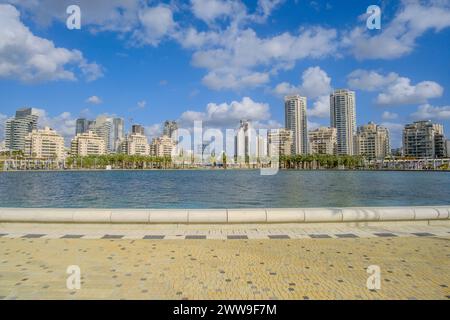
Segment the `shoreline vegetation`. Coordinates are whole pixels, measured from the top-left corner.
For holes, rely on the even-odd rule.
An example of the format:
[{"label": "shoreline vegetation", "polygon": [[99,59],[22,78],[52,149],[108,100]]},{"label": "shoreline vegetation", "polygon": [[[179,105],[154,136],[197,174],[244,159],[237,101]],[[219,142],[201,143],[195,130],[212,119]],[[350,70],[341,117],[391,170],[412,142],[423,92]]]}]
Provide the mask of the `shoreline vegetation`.
[{"label": "shoreline vegetation", "polygon": [[0,154],[0,171],[88,171],[111,170],[213,170],[230,170],[272,168],[277,167],[282,170],[370,170],[393,171],[414,171],[421,170],[450,171],[450,159],[417,159],[402,157],[391,157],[381,160],[369,160],[362,156],[344,156],[317,154],[311,155],[293,155],[289,156],[281,155],[277,161],[271,161],[256,159],[252,161],[245,159],[237,163],[228,161],[224,154],[220,162],[214,157],[209,162],[196,163],[193,158],[173,157],[168,156],[162,157],[137,155],[115,154],[79,157],[68,157],[63,161],[55,159],[32,159],[24,157],[19,151],[12,154]]}]

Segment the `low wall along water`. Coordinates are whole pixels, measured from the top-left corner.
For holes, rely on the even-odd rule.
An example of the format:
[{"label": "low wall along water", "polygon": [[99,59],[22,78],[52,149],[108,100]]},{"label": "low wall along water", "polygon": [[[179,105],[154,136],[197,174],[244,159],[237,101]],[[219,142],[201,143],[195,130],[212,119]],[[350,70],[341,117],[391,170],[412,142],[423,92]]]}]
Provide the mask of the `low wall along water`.
[{"label": "low wall along water", "polygon": [[343,208],[278,208],[256,209],[87,209],[25,208],[0,208],[0,222],[67,223],[119,223],[128,224],[132,223],[147,224],[197,224],[208,223],[212,224],[241,223],[287,223],[358,222],[397,221],[450,220],[450,206],[427,206],[425,207],[365,207]]}]

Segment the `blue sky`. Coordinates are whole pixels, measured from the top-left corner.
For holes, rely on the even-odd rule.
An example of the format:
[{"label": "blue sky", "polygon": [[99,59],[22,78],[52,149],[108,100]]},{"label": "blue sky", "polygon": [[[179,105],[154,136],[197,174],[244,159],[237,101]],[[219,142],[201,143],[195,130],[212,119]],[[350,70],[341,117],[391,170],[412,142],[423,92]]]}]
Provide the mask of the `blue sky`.
[{"label": "blue sky", "polygon": [[[276,127],[284,124],[283,95],[297,93],[308,97],[308,118],[310,127],[329,125],[328,94],[335,88],[351,88],[357,92],[357,125],[372,121],[387,126],[391,131],[394,146],[398,146],[402,125],[415,120],[430,119],[450,128],[450,1],[373,1],[351,0],[342,1],[276,0],[233,1],[229,0],[155,1],[122,0],[98,1],[13,0],[0,3],[0,122],[13,115],[17,108],[27,106],[41,109],[41,125],[50,125],[68,138],[74,133],[74,121],[78,116],[94,117],[100,114],[114,114],[125,118],[128,126],[131,122],[144,124],[150,137],[158,133],[164,120],[173,118],[186,127],[194,120],[202,120],[215,127],[235,128],[240,118],[249,118],[261,127]],[[381,30],[367,30],[365,10],[373,3],[382,7]],[[81,30],[69,30],[66,26],[66,7],[75,3],[81,8]]]}]

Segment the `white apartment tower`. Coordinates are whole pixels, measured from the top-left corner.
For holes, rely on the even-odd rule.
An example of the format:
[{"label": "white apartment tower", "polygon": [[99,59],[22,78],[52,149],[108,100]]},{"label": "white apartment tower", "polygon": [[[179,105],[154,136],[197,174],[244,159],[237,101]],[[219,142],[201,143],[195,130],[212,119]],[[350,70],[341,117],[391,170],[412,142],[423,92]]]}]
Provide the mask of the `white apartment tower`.
[{"label": "white apartment tower", "polygon": [[331,127],[321,127],[310,131],[308,135],[309,141],[309,153],[314,154],[324,154],[335,155],[337,146],[337,139],[336,128]]},{"label": "white apartment tower", "polygon": [[334,90],[334,93],[330,95],[330,110],[331,126],[337,129],[337,155],[355,155],[354,141],[354,137],[356,133],[356,101],[355,92],[345,89]]},{"label": "white apartment tower", "polygon": [[307,140],[308,142],[307,125],[307,117],[306,113],[307,105],[307,98],[297,95],[292,96],[286,96],[284,100],[285,100],[285,128],[291,130],[293,134],[293,143],[292,147],[291,154],[308,154]]}]

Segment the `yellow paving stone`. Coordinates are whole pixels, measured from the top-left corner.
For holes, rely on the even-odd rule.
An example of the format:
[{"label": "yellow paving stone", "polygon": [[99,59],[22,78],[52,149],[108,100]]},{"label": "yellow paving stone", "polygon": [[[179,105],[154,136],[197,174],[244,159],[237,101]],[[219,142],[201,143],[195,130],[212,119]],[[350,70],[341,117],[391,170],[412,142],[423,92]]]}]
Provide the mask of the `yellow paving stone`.
[{"label": "yellow paving stone", "polygon": [[[448,299],[450,295],[450,237],[398,237],[386,238],[247,240],[121,240],[89,239],[0,239],[0,298],[5,299]],[[66,289],[67,269],[68,265],[78,265],[81,270],[81,290]],[[369,265],[378,265],[381,270],[381,290],[367,290],[366,282],[369,275],[366,270]]]}]

